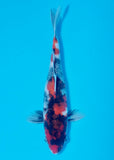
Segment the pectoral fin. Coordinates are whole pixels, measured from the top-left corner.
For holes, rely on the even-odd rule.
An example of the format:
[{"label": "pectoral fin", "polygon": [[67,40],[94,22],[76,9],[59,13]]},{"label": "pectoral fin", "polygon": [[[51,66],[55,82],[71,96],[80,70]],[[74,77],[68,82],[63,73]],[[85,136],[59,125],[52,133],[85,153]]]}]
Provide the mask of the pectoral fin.
[{"label": "pectoral fin", "polygon": [[73,110],[68,112],[68,121],[75,121],[79,120],[83,118],[83,115],[79,114],[78,111],[80,110],[75,109]]},{"label": "pectoral fin", "polygon": [[43,112],[41,111],[36,111],[35,114],[32,115],[29,119],[30,122],[35,123],[43,123]]}]

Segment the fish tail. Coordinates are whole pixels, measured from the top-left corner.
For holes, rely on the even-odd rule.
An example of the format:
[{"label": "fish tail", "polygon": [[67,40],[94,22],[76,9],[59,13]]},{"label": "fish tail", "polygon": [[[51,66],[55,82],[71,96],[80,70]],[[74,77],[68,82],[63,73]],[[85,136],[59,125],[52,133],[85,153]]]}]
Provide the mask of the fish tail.
[{"label": "fish tail", "polygon": [[54,38],[56,36],[57,26],[60,20],[60,7],[58,7],[57,10],[53,9],[51,9],[51,19],[54,31]]}]

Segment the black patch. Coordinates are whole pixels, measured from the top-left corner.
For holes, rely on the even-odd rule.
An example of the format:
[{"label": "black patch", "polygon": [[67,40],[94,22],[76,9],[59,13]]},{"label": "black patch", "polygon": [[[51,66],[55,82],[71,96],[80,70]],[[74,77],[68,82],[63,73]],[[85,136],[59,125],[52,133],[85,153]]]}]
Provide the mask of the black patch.
[{"label": "black patch", "polygon": [[55,53],[55,48],[53,48],[53,52]]},{"label": "black patch", "polygon": [[56,97],[55,102],[57,103],[64,102],[64,98],[63,100],[64,95],[62,95],[61,90],[65,88],[65,84],[61,81],[59,77],[57,77],[56,82]]},{"label": "black patch", "polygon": [[55,100],[53,96],[51,96],[51,98],[48,104],[48,109],[52,109],[55,102]]},{"label": "black patch", "polygon": [[58,92],[62,89],[65,88],[65,85],[63,81],[60,81],[62,80],[58,77],[57,76],[56,83],[57,90]]},{"label": "black patch", "polygon": [[[66,132],[65,134],[66,130],[66,126],[64,126],[64,130],[62,132],[58,130],[58,133],[59,131],[61,135],[60,138],[55,139],[57,140],[53,139],[50,141],[51,145],[54,145],[63,146],[64,142],[66,138]],[[56,134],[58,134],[57,132]]]},{"label": "black patch", "polygon": [[52,116],[54,115],[54,111],[51,109],[49,109],[47,113],[47,120],[48,118],[50,122],[51,121],[53,120]]},{"label": "black patch", "polygon": [[47,81],[52,82],[52,77],[54,80],[54,77],[52,75],[49,80]]},{"label": "black patch", "polygon": [[56,64],[59,65],[60,65],[60,59],[56,58],[55,58],[54,62],[54,66],[56,69]]}]

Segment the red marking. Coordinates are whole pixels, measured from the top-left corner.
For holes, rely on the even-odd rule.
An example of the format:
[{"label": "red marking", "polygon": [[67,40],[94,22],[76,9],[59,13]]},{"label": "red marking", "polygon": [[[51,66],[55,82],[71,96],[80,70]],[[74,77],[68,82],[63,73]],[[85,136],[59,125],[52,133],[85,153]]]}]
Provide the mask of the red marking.
[{"label": "red marking", "polygon": [[55,154],[58,153],[58,147],[60,146],[54,145],[50,145],[50,147],[51,151]]},{"label": "red marking", "polygon": [[54,54],[57,55],[59,54],[59,50],[60,49],[56,48],[56,44],[59,42],[57,40],[54,36],[53,43]]},{"label": "red marking", "polygon": [[46,128],[45,127],[45,132],[48,143],[50,144],[50,139],[51,141],[52,137],[49,133],[48,129]]},{"label": "red marking", "polygon": [[54,51],[55,55],[57,55],[59,54],[59,49],[55,48],[55,53]]},{"label": "red marking", "polygon": [[55,93],[54,89],[55,83],[54,78],[52,76],[52,81],[48,81],[47,88],[50,94],[55,97]]},{"label": "red marking", "polygon": [[65,102],[61,102],[60,104],[59,102],[59,106],[56,102],[53,107],[54,107],[54,111],[56,115],[57,115],[61,114],[62,116],[62,111],[63,113],[66,109],[67,104]]},{"label": "red marking", "polygon": [[57,37],[54,37],[53,42],[54,43],[58,43],[58,42],[56,38]]},{"label": "red marking", "polygon": [[54,139],[55,141],[57,137],[54,136],[55,131],[52,132],[52,135],[50,135],[49,131],[46,127],[45,130],[45,132],[48,143],[50,146],[50,140]]},{"label": "red marking", "polygon": [[53,53],[51,56],[51,62],[53,62]]},{"label": "red marking", "polygon": [[63,123],[62,125],[61,123],[60,130],[63,131],[64,127]]},{"label": "red marking", "polygon": [[[53,120],[52,121],[53,127],[57,132],[57,133],[56,137],[59,138],[60,136],[58,132],[60,132],[63,128],[64,127],[62,122],[57,119]],[[53,130],[53,135],[55,133]]]}]

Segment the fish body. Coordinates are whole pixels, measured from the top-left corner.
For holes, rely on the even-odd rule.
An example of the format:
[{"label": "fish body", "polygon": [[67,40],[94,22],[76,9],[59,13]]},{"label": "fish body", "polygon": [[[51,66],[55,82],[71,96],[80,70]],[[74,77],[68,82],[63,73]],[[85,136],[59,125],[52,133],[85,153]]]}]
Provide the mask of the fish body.
[{"label": "fish body", "polygon": [[43,111],[36,111],[34,115],[29,118],[29,121],[35,123],[44,123],[44,125],[46,140],[48,144],[50,149],[54,154],[59,153],[62,149],[67,138],[67,128],[69,121],[74,121],[78,120],[83,117],[77,114],[77,112],[79,110],[68,110],[67,101],[67,97],[65,85],[65,81],[62,67],[61,62],[59,44],[56,34],[56,31],[57,25],[60,19],[60,10],[59,8],[56,12],[52,11],[51,12],[51,17],[54,30],[54,34],[52,50],[53,50],[51,56],[49,71],[46,84],[45,86],[44,97],[44,106]]},{"label": "fish body", "polygon": [[60,54],[58,41],[56,37],[54,37],[53,42],[53,52],[51,56],[50,68],[49,70],[48,79],[45,87],[44,102],[44,122],[45,132],[46,138],[50,148],[53,153],[57,153],[62,149],[64,142],[66,139],[67,120],[67,99],[65,85],[64,78],[62,70],[61,62],[60,58]]}]

